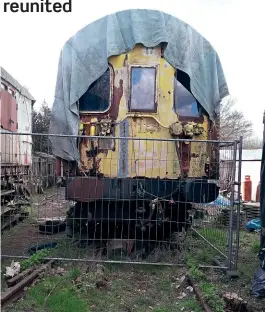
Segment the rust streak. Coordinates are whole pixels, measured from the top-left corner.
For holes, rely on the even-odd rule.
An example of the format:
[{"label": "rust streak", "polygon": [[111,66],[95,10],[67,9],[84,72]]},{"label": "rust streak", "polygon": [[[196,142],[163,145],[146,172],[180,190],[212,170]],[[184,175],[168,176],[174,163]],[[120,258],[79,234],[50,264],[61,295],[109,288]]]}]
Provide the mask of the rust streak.
[{"label": "rust streak", "polygon": [[114,86],[113,91],[113,95],[112,104],[109,113],[109,115],[112,120],[116,120],[118,117],[120,101],[123,95],[123,81],[121,78],[119,82],[119,87]]},{"label": "rust streak", "polygon": [[[218,167],[219,159],[218,155],[219,155],[218,151],[218,147],[214,144],[208,144],[207,147],[207,154],[210,155],[210,164],[208,176],[211,178],[216,179],[218,179]],[[218,140],[219,136],[219,119],[218,116],[215,120],[215,124],[211,121],[209,121],[208,126],[208,139],[211,140]]]},{"label": "rust streak", "polygon": [[191,153],[190,152],[190,144],[185,144],[184,142],[180,142],[180,149],[181,161],[184,175],[188,175],[190,166]]}]

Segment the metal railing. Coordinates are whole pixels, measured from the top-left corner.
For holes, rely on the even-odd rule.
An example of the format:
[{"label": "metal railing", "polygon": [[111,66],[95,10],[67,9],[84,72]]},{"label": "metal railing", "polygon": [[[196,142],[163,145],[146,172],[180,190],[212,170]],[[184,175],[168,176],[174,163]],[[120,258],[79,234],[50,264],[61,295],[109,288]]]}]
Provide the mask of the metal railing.
[{"label": "metal railing", "polygon": [[[49,258],[80,261],[98,261],[124,263],[150,263],[160,265],[185,265],[190,258],[197,257],[202,265],[211,266],[214,258],[220,267],[236,270],[238,261],[239,239],[240,229],[245,220],[240,210],[240,200],[236,194],[240,194],[240,184],[242,141],[223,142],[211,140],[207,141],[183,139],[161,139],[122,137],[103,137],[75,136],[81,139],[80,154],[80,164],[65,160],[60,162],[60,179],[56,174],[58,167],[47,134],[9,133],[9,144],[2,145],[1,151],[2,193],[1,197],[2,241],[2,257],[27,257],[38,249],[49,249]],[[21,138],[25,135],[31,136],[33,145],[25,145]],[[239,162],[236,158],[238,152],[240,156]],[[67,134],[57,136],[67,138]]]}]

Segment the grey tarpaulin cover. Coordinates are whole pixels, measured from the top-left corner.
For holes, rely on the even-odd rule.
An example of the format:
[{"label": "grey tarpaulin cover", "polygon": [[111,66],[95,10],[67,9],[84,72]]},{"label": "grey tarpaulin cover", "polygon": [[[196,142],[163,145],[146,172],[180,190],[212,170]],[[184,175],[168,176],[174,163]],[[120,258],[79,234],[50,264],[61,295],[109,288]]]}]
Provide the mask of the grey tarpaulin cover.
[{"label": "grey tarpaulin cover", "polygon": [[[130,51],[137,43],[141,43],[147,47],[153,47],[161,43],[167,45],[163,56],[173,67],[181,70],[189,75],[191,92],[212,118],[217,106],[222,98],[228,94],[228,89],[220,61],[217,54],[207,40],[191,27],[182,21],[172,16],[162,12],[153,10],[139,10],[122,11],[109,15],[90,24],[85,27],[68,40],[62,49],[59,62],[57,80],[50,127],[50,134],[58,134],[77,135],[80,121],[78,112],[77,101],[86,91],[92,83],[100,77],[108,68],[108,57],[121,54]],[[68,160],[80,160],[75,138],[50,137],[55,156]]]}]

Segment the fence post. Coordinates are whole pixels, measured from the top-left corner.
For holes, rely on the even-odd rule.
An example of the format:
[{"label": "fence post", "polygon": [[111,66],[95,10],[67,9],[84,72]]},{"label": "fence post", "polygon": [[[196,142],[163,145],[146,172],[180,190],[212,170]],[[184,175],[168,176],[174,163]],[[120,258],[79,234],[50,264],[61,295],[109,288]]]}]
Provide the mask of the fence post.
[{"label": "fence post", "polygon": [[236,170],[237,150],[237,146],[238,142],[236,140],[233,145],[234,148],[233,153],[233,163],[231,177],[232,181],[231,182],[231,194],[230,203],[231,201],[230,209],[229,224],[228,243],[228,272],[227,272],[229,275],[229,272],[233,271],[234,267],[233,262],[233,222],[234,206],[235,180]]},{"label": "fence post", "polygon": [[240,241],[240,224],[241,200],[240,196],[241,192],[241,177],[242,159],[243,141],[243,137],[241,136],[239,141],[238,156],[238,173],[237,177],[238,181],[237,180],[238,190],[238,197],[237,212],[237,216],[236,235],[236,242],[235,249],[236,247],[235,254],[234,265],[234,269],[237,270],[238,261],[238,257]]}]

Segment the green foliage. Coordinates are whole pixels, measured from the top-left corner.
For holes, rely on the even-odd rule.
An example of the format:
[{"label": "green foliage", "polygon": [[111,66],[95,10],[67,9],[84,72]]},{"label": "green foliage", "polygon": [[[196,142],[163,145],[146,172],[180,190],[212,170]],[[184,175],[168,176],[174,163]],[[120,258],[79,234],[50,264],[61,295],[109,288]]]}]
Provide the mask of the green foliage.
[{"label": "green foliage", "polygon": [[68,276],[70,279],[75,280],[81,275],[81,273],[80,269],[76,268],[73,268],[72,271],[71,270]]},{"label": "green foliage", "polygon": [[203,272],[198,269],[196,264],[194,260],[191,258],[189,258],[187,262],[188,266],[188,274],[195,279],[198,280],[204,279],[205,276]]},{"label": "green foliage", "polygon": [[225,303],[223,298],[219,295],[217,290],[214,286],[213,284],[206,282],[202,282],[199,284],[205,298],[206,298],[207,302],[215,312],[223,312],[225,309]]},{"label": "green foliage", "polygon": [[43,263],[44,258],[45,258],[49,255],[50,251],[49,249],[43,249],[38,251],[29,258],[22,261],[21,264],[21,269],[24,270],[25,270],[35,265]]},{"label": "green foliage", "polygon": [[254,253],[259,253],[260,249],[260,242],[259,241],[255,241],[254,243],[253,241],[252,249]]},{"label": "green foliage", "polygon": [[[32,128],[33,126],[32,133],[48,134],[51,116],[51,110],[48,106],[46,102],[44,101],[41,108],[39,112],[33,110],[32,117]],[[37,136],[33,136],[33,151],[38,152],[42,152],[50,154],[51,150],[51,145],[47,135],[45,136],[39,136],[35,135]]]},{"label": "green foliage", "polygon": [[86,312],[90,311],[85,301],[78,298],[73,290],[67,289],[62,289],[61,291],[50,297],[47,303],[47,307],[49,307],[49,311],[54,312],[63,312],[61,311],[68,312],[76,311],[81,312]]},{"label": "green foliage", "polygon": [[187,299],[180,304],[183,306],[183,307],[195,312],[201,312],[202,310],[202,309],[198,303],[195,299],[191,298],[192,299]]},{"label": "green foliage", "polygon": [[[206,300],[209,305],[213,310],[215,312],[223,312],[225,307],[225,303],[223,299],[224,298],[221,298],[218,292],[217,288],[215,288],[213,284],[206,281],[206,277],[204,273],[198,269],[193,259],[188,259],[188,268],[189,266],[188,272],[191,277],[200,282],[199,285]],[[201,311],[197,309],[198,310],[192,309],[195,311]]]},{"label": "green foliage", "polygon": [[41,282],[34,287],[30,289],[27,298],[28,301],[33,302],[36,307],[37,307],[37,311],[44,311],[44,310],[52,312],[70,312],[74,311],[83,312],[89,312],[90,310],[88,307],[86,300],[79,298],[79,297],[75,289],[70,283],[69,276],[65,277],[57,276],[55,277],[51,277]]}]

